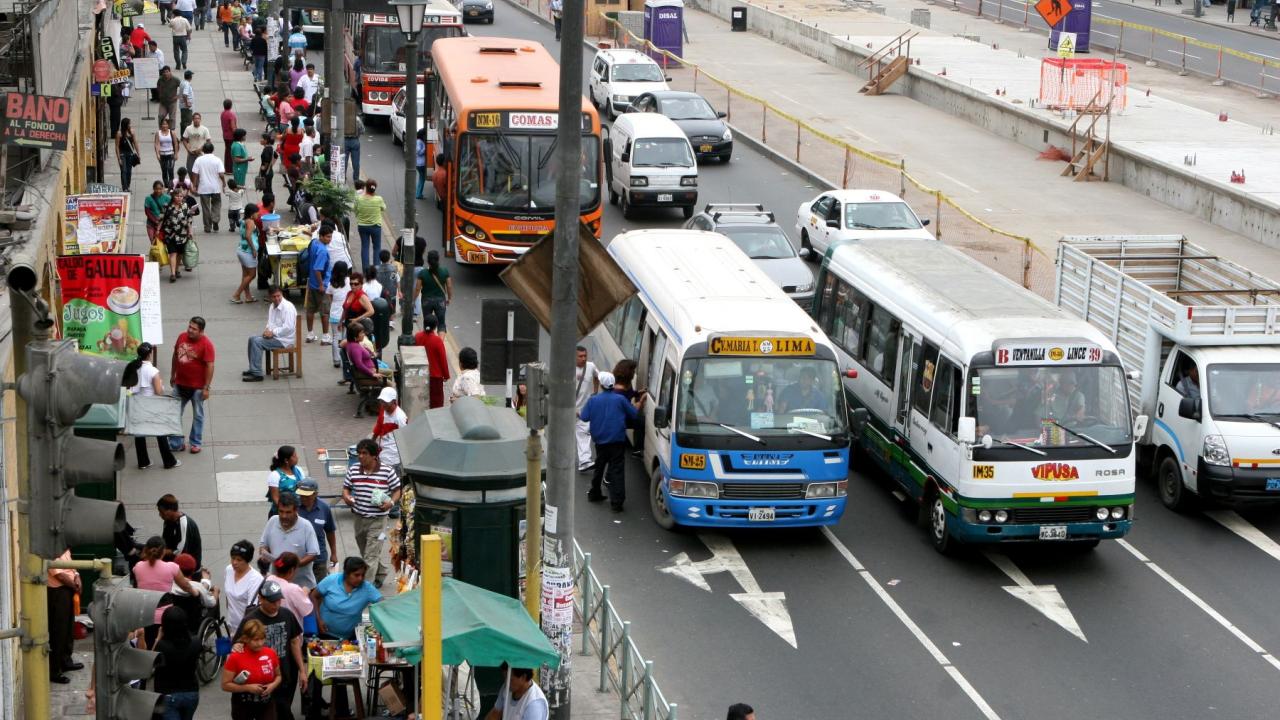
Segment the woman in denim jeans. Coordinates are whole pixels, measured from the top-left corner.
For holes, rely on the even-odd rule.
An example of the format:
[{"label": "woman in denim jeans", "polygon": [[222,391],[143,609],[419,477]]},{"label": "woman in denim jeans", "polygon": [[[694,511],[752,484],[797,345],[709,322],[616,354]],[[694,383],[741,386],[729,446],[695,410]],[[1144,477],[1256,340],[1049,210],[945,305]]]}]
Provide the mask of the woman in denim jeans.
[{"label": "woman in denim jeans", "polygon": [[366,270],[373,267],[377,262],[381,249],[382,214],[386,209],[385,200],[376,194],[377,182],[371,179],[365,183],[363,194],[358,195],[354,203],[354,213],[356,217],[358,233],[361,240],[361,269]]},{"label": "woman in denim jeans", "polygon": [[191,632],[189,623],[198,619],[189,620],[187,615],[180,607],[170,606],[162,615],[160,632],[154,649],[162,658],[154,673],[154,691],[165,696],[162,720],[192,720],[199,704],[199,682],[197,678],[197,667],[201,650],[200,642]]}]

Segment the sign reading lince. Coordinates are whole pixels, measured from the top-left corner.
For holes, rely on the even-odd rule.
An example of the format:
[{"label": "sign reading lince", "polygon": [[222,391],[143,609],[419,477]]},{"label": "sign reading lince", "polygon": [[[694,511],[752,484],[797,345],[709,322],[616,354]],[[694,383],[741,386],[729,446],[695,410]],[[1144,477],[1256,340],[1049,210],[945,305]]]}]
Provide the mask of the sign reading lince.
[{"label": "sign reading lince", "polygon": [[3,104],[4,110],[3,125],[0,139],[1,143],[64,151],[67,147],[72,102],[68,98],[10,92],[5,96]]},{"label": "sign reading lince", "polygon": [[815,350],[814,340],[806,337],[774,337],[770,338],[719,336],[709,340],[709,355],[743,355],[770,356],[813,355]]}]

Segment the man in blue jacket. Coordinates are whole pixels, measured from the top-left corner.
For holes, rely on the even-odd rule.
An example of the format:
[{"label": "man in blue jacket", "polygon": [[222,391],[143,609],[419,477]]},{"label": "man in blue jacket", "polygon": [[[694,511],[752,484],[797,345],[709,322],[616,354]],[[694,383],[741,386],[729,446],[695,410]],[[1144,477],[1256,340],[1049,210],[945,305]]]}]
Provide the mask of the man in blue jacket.
[{"label": "man in blue jacket", "polygon": [[613,390],[615,379],[612,373],[602,371],[597,374],[601,390],[589,399],[579,414],[580,419],[590,424],[590,433],[596,448],[596,461],[588,497],[588,501],[597,502],[606,499],[601,490],[601,479],[606,480],[612,512],[622,512],[625,499],[624,463],[627,443],[626,431],[627,421],[635,419],[638,415],[637,408],[624,395]]}]

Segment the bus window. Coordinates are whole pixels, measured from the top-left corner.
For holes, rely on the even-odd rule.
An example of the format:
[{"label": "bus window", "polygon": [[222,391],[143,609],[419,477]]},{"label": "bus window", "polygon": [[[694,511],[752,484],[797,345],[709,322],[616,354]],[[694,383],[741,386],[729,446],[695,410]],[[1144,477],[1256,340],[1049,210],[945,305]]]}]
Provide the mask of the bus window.
[{"label": "bus window", "polygon": [[605,327],[610,336],[620,345],[621,331],[622,322],[626,311],[627,303],[623,303],[608,315],[605,321]]},{"label": "bus window", "polygon": [[939,351],[936,345],[926,341],[923,346],[922,356],[915,368],[915,385],[911,399],[913,408],[925,416],[929,416],[931,397],[937,377]]},{"label": "bus window", "polygon": [[855,359],[861,359],[862,355],[860,351],[864,332],[864,322],[866,318],[866,308],[868,303],[864,295],[840,280],[836,293],[835,311],[831,336],[840,345]]},{"label": "bus window", "polygon": [[660,373],[665,352],[668,342],[666,335],[658,332],[655,342],[652,345],[649,368],[645,378],[643,387],[650,388],[656,385],[660,377]]},{"label": "bus window", "polygon": [[959,412],[960,369],[944,357],[940,359],[935,381],[930,419],[933,424],[948,435],[955,436]]},{"label": "bus window", "polygon": [[763,360],[713,357],[686,359],[681,382],[681,405],[678,427],[679,431],[729,437],[738,435],[731,428],[743,429],[759,435],[785,435],[802,429],[825,434],[837,434],[844,431],[844,415],[841,405],[842,388],[834,361],[811,358],[795,358]]},{"label": "bus window", "polygon": [[638,297],[633,297],[627,306],[626,314],[623,320],[619,344],[623,357],[635,360],[639,359],[640,344],[642,337],[643,321],[645,309],[643,304]]},{"label": "bus window", "polygon": [[666,407],[671,412],[675,380],[675,371],[672,365],[668,362],[664,362],[660,388],[659,389],[657,400],[659,406]]},{"label": "bus window", "polygon": [[888,385],[892,391],[894,385],[894,373],[897,360],[898,338],[900,327],[899,321],[887,311],[877,305],[871,305],[867,326],[865,348],[861,356],[866,367],[875,375]]},{"label": "bus window", "polygon": [[839,279],[829,271],[825,274],[822,286],[819,291],[820,297],[818,301],[819,313],[818,319],[820,326],[828,335],[834,339],[833,329],[835,290]]},{"label": "bus window", "polygon": [[[556,182],[560,172],[555,151],[556,137],[548,134],[532,135],[516,135],[467,133],[461,140],[458,177],[462,203],[474,209],[485,211],[525,211],[554,208]],[[598,141],[594,136],[584,136],[581,141],[580,203],[583,209],[594,207],[599,199],[598,170],[599,166]]]}]

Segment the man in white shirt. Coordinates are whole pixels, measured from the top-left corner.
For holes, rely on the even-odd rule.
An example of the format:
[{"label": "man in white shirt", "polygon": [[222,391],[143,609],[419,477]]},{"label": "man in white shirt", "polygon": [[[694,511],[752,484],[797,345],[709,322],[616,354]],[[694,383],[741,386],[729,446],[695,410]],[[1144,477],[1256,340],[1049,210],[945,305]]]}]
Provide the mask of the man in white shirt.
[{"label": "man in white shirt", "polygon": [[[598,370],[594,364],[588,360],[588,354],[585,347],[579,345],[576,349],[575,372],[575,417],[580,414],[588,399],[599,390]],[[592,469],[595,459],[589,423],[577,418],[575,430],[578,466],[579,473]]]},{"label": "man in white shirt", "polygon": [[169,23],[172,33],[172,44],[174,55],[175,70],[187,68],[189,39],[192,31],[192,23],[180,15],[174,15]]},{"label": "man in white shirt", "polygon": [[192,179],[199,197],[201,212],[205,233],[218,231],[218,220],[221,215],[221,200],[225,184],[224,175],[226,171],[221,157],[215,154],[212,142],[206,142],[202,149],[203,154],[196,159],[192,167]]},{"label": "man in white shirt", "polygon": [[309,105],[313,103],[314,96],[322,84],[322,79],[316,73],[314,64],[308,63],[306,66],[306,74],[298,79],[297,87],[302,88],[304,92],[304,97]]},{"label": "man in white shirt", "polygon": [[264,380],[263,359],[264,351],[272,349],[292,348],[296,342],[297,311],[294,305],[284,298],[282,290],[278,287],[272,286],[269,291],[270,304],[266,326],[261,335],[248,337],[247,348],[249,367],[242,375],[243,382],[260,382]]},{"label": "man in white shirt", "polygon": [[191,125],[187,126],[185,130],[180,133],[183,145],[187,152],[186,166],[189,172],[193,171],[194,162],[200,155],[205,144],[211,142],[211,134],[208,127],[203,125],[201,113],[193,113],[191,120]]},{"label": "man in white shirt", "polygon": [[378,417],[372,432],[372,437],[380,446],[379,460],[382,464],[396,467],[397,474],[401,472],[401,458],[397,442],[393,434],[397,430],[406,426],[408,422],[407,413],[398,405],[398,393],[393,387],[382,388],[378,397],[380,408]]},{"label": "man in white shirt", "polygon": [[[187,69],[179,86],[178,102],[180,113],[180,136],[192,124],[195,105],[194,92],[192,82],[193,72]],[[181,15],[176,17],[181,20]]]}]

